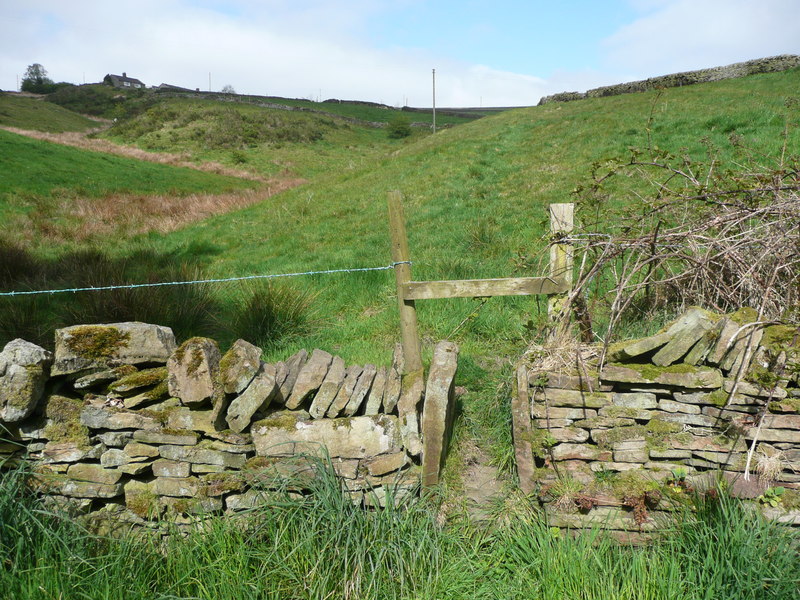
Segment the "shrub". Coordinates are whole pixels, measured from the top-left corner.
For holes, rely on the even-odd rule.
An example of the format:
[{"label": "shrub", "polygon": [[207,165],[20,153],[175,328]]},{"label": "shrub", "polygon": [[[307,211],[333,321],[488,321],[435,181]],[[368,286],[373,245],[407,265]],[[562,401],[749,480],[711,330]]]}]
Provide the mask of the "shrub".
[{"label": "shrub", "polygon": [[397,115],[388,122],[387,127],[388,137],[392,139],[399,139],[407,137],[412,134],[410,123],[406,117],[402,115]]}]

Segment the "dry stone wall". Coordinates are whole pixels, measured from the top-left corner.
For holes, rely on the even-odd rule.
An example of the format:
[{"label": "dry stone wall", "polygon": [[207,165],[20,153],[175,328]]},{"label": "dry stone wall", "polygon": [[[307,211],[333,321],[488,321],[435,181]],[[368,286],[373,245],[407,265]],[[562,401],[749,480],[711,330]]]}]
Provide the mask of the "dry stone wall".
[{"label": "dry stone wall", "polygon": [[[100,520],[151,525],[167,516],[180,522],[192,520],[193,515],[242,510],[260,503],[276,486],[302,492],[304,482],[329,463],[356,504],[383,504],[389,492],[398,498],[418,490],[422,447],[419,437],[423,387],[412,386],[413,399],[401,385],[402,351],[398,344],[391,367],[345,365],[344,360],[322,350],[302,351],[276,364],[263,363],[260,348],[239,339],[223,354],[214,339],[192,338],[178,346],[170,328],[141,323],[118,323],[106,325],[83,325],[57,330],[54,354],[21,339],[10,342],[0,354],[0,460],[7,468],[22,459],[32,460],[37,490],[55,505]],[[454,345],[444,345],[434,353],[449,352],[449,371],[437,370],[430,403],[442,402],[442,388],[451,389],[456,367]]]},{"label": "dry stone wall", "polygon": [[783,55],[773,57],[753,60],[720,67],[678,73],[650,78],[649,79],[596,88],[583,92],[564,92],[541,98],[538,104],[541,105],[553,102],[565,102],[589,98],[600,97],[647,91],[662,88],[678,87],[695,84],[743,77],[754,74],[776,72],[800,67],[800,56],[792,55]]},{"label": "dry stone wall", "polygon": [[616,530],[640,532],[656,528],[695,491],[712,489],[720,476],[734,494],[751,500],[778,521],[800,526],[800,328],[759,322],[755,310],[745,309],[729,315],[717,315],[695,307],[655,335],[609,346],[605,364],[598,370],[600,347],[583,347],[558,355],[536,352],[518,369],[514,416],[515,447],[521,486],[527,492],[538,495],[556,527],[577,527],[596,525]]}]

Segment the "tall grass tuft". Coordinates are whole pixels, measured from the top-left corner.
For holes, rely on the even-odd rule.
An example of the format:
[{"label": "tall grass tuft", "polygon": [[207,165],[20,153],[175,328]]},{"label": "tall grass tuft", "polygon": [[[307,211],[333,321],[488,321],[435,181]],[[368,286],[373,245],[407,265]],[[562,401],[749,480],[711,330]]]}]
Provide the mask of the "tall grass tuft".
[{"label": "tall grass tuft", "polygon": [[703,501],[682,523],[646,548],[621,545],[595,531],[576,538],[547,526],[545,520],[522,515],[499,523],[493,532],[474,529],[468,524],[439,525],[435,508],[423,501],[390,504],[384,509],[368,510],[354,504],[326,460],[314,464],[315,478],[302,478],[309,489],[304,495],[285,493],[296,486],[289,481],[282,492],[265,493],[265,505],[237,516],[211,517],[185,535],[175,533],[164,540],[154,532],[110,538],[95,537],[73,523],[45,510],[26,485],[27,471],[6,471],[0,478],[0,592],[2,598],[127,600],[208,599],[447,599],[640,600],[795,599],[800,577],[797,533],[769,522],[731,500]]},{"label": "tall grass tuft", "polygon": [[296,286],[283,282],[263,281],[258,283],[244,282],[233,290],[231,301],[227,303],[230,313],[225,316],[226,321],[218,325],[231,339],[242,338],[265,349],[271,349],[285,344],[293,338],[310,333],[319,322],[315,305],[316,295]]}]

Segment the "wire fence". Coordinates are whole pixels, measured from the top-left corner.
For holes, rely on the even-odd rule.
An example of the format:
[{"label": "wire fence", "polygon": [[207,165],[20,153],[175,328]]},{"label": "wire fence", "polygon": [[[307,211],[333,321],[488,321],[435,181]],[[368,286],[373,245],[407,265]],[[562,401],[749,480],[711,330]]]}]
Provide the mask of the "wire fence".
[{"label": "wire fence", "polygon": [[16,291],[0,292],[0,297],[5,297],[67,293],[72,293],[92,291],[101,291],[176,286],[256,280],[260,280],[304,276],[336,274],[391,270],[402,264],[411,264],[411,261],[398,261],[385,266],[352,268],[345,268],[277,274],[252,275],[246,276],[178,281],[133,284],[83,287],[43,290]]}]

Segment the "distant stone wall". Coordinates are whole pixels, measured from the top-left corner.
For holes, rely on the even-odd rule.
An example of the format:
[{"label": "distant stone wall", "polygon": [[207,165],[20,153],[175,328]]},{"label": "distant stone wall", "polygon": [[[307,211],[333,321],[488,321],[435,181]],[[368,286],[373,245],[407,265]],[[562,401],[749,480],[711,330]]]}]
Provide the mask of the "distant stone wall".
[{"label": "distant stone wall", "polygon": [[[751,499],[771,517],[796,526],[800,521],[800,328],[759,323],[755,310],[745,309],[729,315],[716,315],[695,307],[656,335],[610,346],[606,364],[598,371],[598,348],[582,347],[559,356],[541,352],[519,367],[514,411],[515,447],[521,486],[525,492],[538,495],[554,527],[583,527],[594,525],[614,530],[640,532],[658,528],[695,491],[713,488],[717,477],[724,478],[733,494]],[[748,476],[745,480],[748,452],[755,443]]]},{"label": "distant stone wall", "polygon": [[542,105],[553,102],[565,102],[589,98],[600,97],[647,91],[655,89],[675,87],[742,77],[754,74],[776,72],[800,67],[800,56],[792,55],[782,55],[774,57],[753,60],[720,67],[678,73],[650,78],[643,80],[591,89],[584,93],[580,92],[564,92],[541,98],[538,104]]},{"label": "distant stone wall", "polygon": [[235,511],[255,506],[282,485],[301,493],[304,478],[317,476],[321,460],[328,460],[355,503],[382,505],[391,491],[397,499],[417,491],[420,480],[424,429],[437,457],[443,443],[436,422],[444,420],[440,408],[450,406],[458,349],[447,341],[437,345],[427,387],[419,372],[417,385],[400,386],[404,360],[398,344],[391,367],[345,365],[345,361],[322,350],[301,351],[281,363],[263,363],[260,349],[240,339],[223,355],[214,339],[192,338],[178,346],[170,328],[140,323],[119,323],[106,325],[83,325],[57,330],[54,354],[21,339],[10,342],[0,354],[0,461],[7,468],[26,458],[32,461],[37,489],[53,504],[91,519],[122,523],[153,524],[166,517],[182,523],[198,515]]}]

